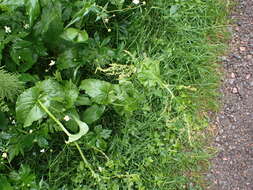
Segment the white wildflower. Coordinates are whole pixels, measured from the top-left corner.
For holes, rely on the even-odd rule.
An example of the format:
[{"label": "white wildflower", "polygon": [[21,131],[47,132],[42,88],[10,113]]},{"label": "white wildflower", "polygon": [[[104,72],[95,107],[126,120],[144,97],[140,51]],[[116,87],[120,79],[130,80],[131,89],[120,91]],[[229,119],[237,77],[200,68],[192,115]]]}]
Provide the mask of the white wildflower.
[{"label": "white wildflower", "polygon": [[26,29],[28,29],[30,27],[29,24],[25,24],[24,27]]},{"label": "white wildflower", "polygon": [[146,1],[143,1],[142,4],[145,5],[146,5]]},{"label": "white wildflower", "polygon": [[137,5],[141,2],[138,0],[133,0],[132,2]]},{"label": "white wildflower", "polygon": [[106,23],[110,22],[109,21],[109,19],[107,18],[103,21]]},{"label": "white wildflower", "polygon": [[2,155],[2,158],[7,158],[7,156],[8,156],[6,152],[5,151]]},{"label": "white wildflower", "polygon": [[69,121],[70,119],[71,118],[67,115],[63,118],[65,121]]},{"label": "white wildflower", "polygon": [[55,61],[53,60],[51,60],[49,64],[49,66],[51,66],[55,65]]},{"label": "white wildflower", "polygon": [[113,31],[109,28],[108,31],[109,32]]},{"label": "white wildflower", "polygon": [[11,33],[11,28],[7,26],[4,26],[6,34],[7,33]]},{"label": "white wildflower", "polygon": [[14,121],[13,119],[12,124],[15,125],[16,123],[15,119]]},{"label": "white wildflower", "polygon": [[21,58],[21,56],[18,56],[19,61]]},{"label": "white wildflower", "polygon": [[41,149],[40,152],[43,153],[45,152],[45,149]]},{"label": "white wildflower", "polygon": [[33,131],[31,128],[29,131],[30,134],[34,132]]}]

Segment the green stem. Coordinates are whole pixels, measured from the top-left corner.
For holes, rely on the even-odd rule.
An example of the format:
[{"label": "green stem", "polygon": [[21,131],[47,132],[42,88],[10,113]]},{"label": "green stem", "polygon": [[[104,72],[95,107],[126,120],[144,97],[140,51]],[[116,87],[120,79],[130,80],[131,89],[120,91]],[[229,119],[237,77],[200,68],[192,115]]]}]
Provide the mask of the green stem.
[{"label": "green stem", "polygon": [[[38,100],[38,102],[42,109],[56,122],[65,133],[69,136],[71,136],[71,135],[65,128],[59,120],[46,108],[40,100]],[[94,171],[91,167],[89,163],[85,157],[79,145],[75,142],[74,143],[78,150],[82,158],[82,159],[87,167],[91,172],[93,177],[99,179],[99,177]]]},{"label": "green stem", "polygon": [[49,110],[42,104],[40,100],[38,100],[38,102],[42,109],[54,120],[65,133],[69,136],[71,136],[71,135],[65,128],[62,124]]},{"label": "green stem", "polygon": [[91,172],[93,177],[98,178],[98,176],[95,172],[91,167],[90,164],[85,157],[80,147],[77,142],[74,142],[74,143],[78,150],[83,160],[83,161],[87,167]]}]

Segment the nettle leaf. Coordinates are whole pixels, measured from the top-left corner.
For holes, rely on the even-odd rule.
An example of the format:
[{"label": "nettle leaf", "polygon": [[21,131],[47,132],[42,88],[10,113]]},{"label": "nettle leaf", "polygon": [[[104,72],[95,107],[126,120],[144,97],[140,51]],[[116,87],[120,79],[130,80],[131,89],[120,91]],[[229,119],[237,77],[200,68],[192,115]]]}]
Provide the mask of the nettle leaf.
[{"label": "nettle leaf", "polygon": [[31,126],[34,121],[37,121],[41,119],[45,116],[46,116],[45,112],[42,110],[38,103],[38,99],[39,100],[43,103],[45,107],[49,107],[51,106],[53,101],[56,100],[60,101],[62,96],[64,95],[64,92],[61,86],[55,81],[51,79],[50,79],[43,81],[36,84],[36,86],[26,90],[19,96],[16,105],[16,110],[17,120],[24,124],[24,128],[25,127]]},{"label": "nettle leaf", "polygon": [[37,87],[33,87],[25,91],[18,97],[16,105],[17,120],[23,123],[24,123],[24,127],[26,127],[30,126],[33,122],[38,120],[44,117],[45,115],[45,114],[37,104],[37,100],[38,100],[40,95],[40,91]]},{"label": "nettle leaf", "polygon": [[86,90],[84,91],[91,97],[93,101],[99,104],[108,104],[113,102],[115,100],[111,97],[113,97],[114,89],[113,91],[113,86],[111,83],[95,79],[87,79],[82,81],[80,87],[78,87],[82,90]]},{"label": "nettle leaf", "polygon": [[72,81],[67,81],[65,84],[64,88],[66,101],[66,107],[69,108],[73,107],[75,102],[76,102],[77,99],[79,94],[79,90],[76,85],[71,82]]},{"label": "nettle leaf", "polygon": [[92,103],[92,102],[88,96],[87,98],[87,95],[82,94],[80,95],[79,95],[75,103],[75,105],[79,106],[84,105],[91,105]]},{"label": "nettle leaf", "polygon": [[38,58],[38,56],[33,46],[32,42],[26,41],[21,39],[17,39],[12,45],[10,54],[13,61],[19,66],[18,70],[21,72],[25,72],[31,68],[36,62]]},{"label": "nettle leaf", "polygon": [[138,109],[140,105],[140,103],[144,97],[142,97],[134,87],[132,83],[127,81],[124,82],[119,84],[120,85],[115,85],[114,90],[115,88],[116,98],[116,99],[113,105],[116,112],[121,115],[126,114],[130,114],[134,111]]},{"label": "nettle leaf", "polygon": [[94,105],[90,107],[85,110],[82,114],[82,120],[87,123],[90,124],[98,120],[103,114],[105,110],[105,106],[103,105]]},{"label": "nettle leaf", "polygon": [[69,49],[65,51],[61,54],[60,55],[57,60],[57,68],[60,70],[76,67],[78,64],[79,63],[75,61],[75,57],[76,58],[78,54],[77,55],[77,50],[75,49]]},{"label": "nettle leaf", "polygon": [[68,41],[71,41],[77,43],[82,43],[88,40],[89,36],[88,38],[88,34],[85,30],[81,30],[74,28],[68,28],[63,32],[64,33],[60,36],[64,39]]},{"label": "nettle leaf", "polygon": [[138,63],[137,68],[137,77],[141,84],[146,87],[154,87],[161,82],[160,69],[160,62],[155,60],[149,59],[151,58],[147,58],[142,61],[143,62]]},{"label": "nettle leaf", "polygon": [[39,0],[25,0],[26,9],[28,13],[29,17],[29,24],[32,26],[34,22],[38,17],[40,14],[40,5]]}]

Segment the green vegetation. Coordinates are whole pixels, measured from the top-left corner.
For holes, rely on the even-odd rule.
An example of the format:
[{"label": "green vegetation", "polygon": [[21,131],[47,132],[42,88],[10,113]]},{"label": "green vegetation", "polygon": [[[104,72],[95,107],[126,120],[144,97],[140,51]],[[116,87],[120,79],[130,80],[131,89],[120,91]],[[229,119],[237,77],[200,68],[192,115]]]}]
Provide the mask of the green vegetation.
[{"label": "green vegetation", "polygon": [[201,174],[211,153],[205,147],[205,136],[203,131],[208,125],[207,111],[216,109],[217,88],[219,84],[217,57],[224,50],[226,15],[227,5],[220,0],[150,0],[144,1],[115,0],[0,0],[0,154],[0,190],[22,189],[65,190],[144,190],[203,189]]}]

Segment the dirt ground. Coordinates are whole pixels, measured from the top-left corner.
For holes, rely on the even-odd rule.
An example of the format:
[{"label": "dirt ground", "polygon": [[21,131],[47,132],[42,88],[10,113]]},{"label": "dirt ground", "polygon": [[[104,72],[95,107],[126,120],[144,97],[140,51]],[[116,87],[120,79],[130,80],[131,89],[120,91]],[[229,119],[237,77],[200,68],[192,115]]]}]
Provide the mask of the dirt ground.
[{"label": "dirt ground", "polygon": [[212,145],[219,151],[217,155],[212,161],[212,166],[207,176],[207,180],[213,184],[207,189],[214,190],[253,190],[253,0],[235,0],[238,2],[231,16],[234,21],[234,25],[230,28],[233,34],[230,43],[230,50],[228,55],[221,58],[223,63],[225,74],[223,85],[221,89],[223,106],[222,110],[217,115],[213,122],[215,123],[218,129],[218,133]]}]

